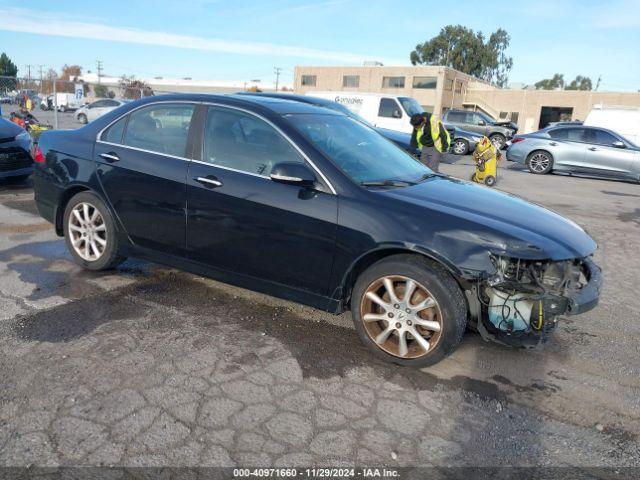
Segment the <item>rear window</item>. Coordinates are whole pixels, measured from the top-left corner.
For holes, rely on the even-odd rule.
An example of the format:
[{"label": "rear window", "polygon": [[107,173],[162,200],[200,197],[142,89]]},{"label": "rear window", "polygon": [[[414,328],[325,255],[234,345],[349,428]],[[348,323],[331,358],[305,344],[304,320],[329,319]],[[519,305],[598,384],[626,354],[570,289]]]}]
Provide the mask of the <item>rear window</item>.
[{"label": "rear window", "polygon": [[154,105],[137,110],[130,114],[124,138],[124,145],[149,151],[180,157],[185,157],[188,134],[194,107],[193,105],[181,104],[163,104]]},{"label": "rear window", "polygon": [[122,138],[127,117],[123,117],[111,126],[102,134],[101,139],[103,141],[116,144],[122,144]]}]

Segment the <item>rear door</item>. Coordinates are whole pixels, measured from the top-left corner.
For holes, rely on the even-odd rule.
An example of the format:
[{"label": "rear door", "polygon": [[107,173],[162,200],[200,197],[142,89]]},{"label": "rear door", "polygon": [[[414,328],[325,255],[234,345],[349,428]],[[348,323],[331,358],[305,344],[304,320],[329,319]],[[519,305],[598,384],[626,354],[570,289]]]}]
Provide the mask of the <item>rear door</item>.
[{"label": "rear door", "polygon": [[191,162],[187,183],[188,207],[187,245],[190,258],[213,267],[250,277],[266,280],[327,297],[335,245],[337,224],[337,197],[328,187],[326,192],[309,190],[298,186],[274,182],[269,177],[272,167],[279,162],[307,162],[301,152],[269,122],[247,111],[220,106],[210,106],[205,113],[202,150],[199,154],[200,160]]},{"label": "rear door", "polygon": [[595,128],[584,128],[584,140],[586,144],[585,159],[585,167],[595,170],[614,175],[625,175],[631,173],[633,164],[637,156],[637,152],[626,148],[615,147],[613,143],[623,141],[621,139],[606,130]]},{"label": "rear door", "polygon": [[585,158],[586,146],[583,140],[584,136],[584,128],[580,127],[576,127],[566,128],[562,127],[548,131],[551,138],[543,148],[547,149],[552,154],[556,166],[566,166],[573,170],[578,171],[584,170],[585,166]]},{"label": "rear door", "polygon": [[186,177],[188,169],[187,148],[191,131],[190,126],[195,106],[189,103],[157,103],[140,108],[117,121],[103,132],[94,150],[98,176],[108,200],[131,240],[138,246],[175,255],[183,255],[185,248],[186,222]]}]

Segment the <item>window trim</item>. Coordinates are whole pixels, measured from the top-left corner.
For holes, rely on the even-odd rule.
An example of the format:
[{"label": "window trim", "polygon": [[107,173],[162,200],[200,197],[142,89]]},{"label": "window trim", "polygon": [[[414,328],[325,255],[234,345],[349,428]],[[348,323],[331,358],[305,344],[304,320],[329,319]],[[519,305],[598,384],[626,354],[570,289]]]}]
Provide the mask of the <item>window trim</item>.
[{"label": "window trim", "polygon": [[[97,133],[96,139],[96,143],[100,143],[133,150],[160,155],[171,158],[175,158],[189,162],[193,161],[211,166],[216,166],[210,163],[200,160],[161,153],[114,143],[101,140],[102,133],[123,117],[129,115],[135,111],[148,106],[161,104],[180,103],[191,104],[197,107],[198,105],[217,106],[233,109],[247,113],[256,117],[264,121],[271,126],[287,140],[301,155],[305,160],[320,177],[330,190],[329,194],[337,195],[337,191],[327,177],[298,145],[281,129],[270,120],[261,115],[241,107],[238,107],[216,102],[183,100],[163,100],[165,101],[150,102],[136,107],[122,114],[108,124]],[[237,172],[249,175],[257,175],[237,170]],[[271,181],[270,177],[259,176],[262,178],[266,178]],[[200,129],[205,125],[199,125]],[[194,116],[196,115],[196,111],[194,111]]]}]

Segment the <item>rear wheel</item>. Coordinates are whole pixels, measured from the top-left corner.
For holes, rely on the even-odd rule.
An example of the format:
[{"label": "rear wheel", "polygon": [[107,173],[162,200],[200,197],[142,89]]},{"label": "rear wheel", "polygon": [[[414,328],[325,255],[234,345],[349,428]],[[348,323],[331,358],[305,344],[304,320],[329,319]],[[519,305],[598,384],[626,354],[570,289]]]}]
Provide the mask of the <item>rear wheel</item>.
[{"label": "rear wheel", "polygon": [[435,364],[454,350],[461,341],[467,322],[467,309],[464,297],[457,283],[443,267],[427,259],[414,255],[394,255],[376,263],[363,272],[357,280],[352,293],[351,306],[354,325],[361,339],[375,355],[384,360],[402,365],[423,366]]},{"label": "rear wheel", "polygon": [[487,175],[486,177],[485,175],[484,181],[485,185],[489,186],[490,187],[494,186],[496,183],[496,179],[495,177],[491,175]]},{"label": "rear wheel", "polygon": [[73,197],[67,205],[64,215],[64,233],[67,246],[76,263],[90,270],[103,270],[113,268],[123,261],[125,257],[119,255],[118,241],[112,216],[104,203],[95,195],[89,192],[81,192]]},{"label": "rear wheel", "polygon": [[549,173],[552,169],[553,165],[553,158],[549,152],[543,151],[534,151],[527,157],[526,164],[530,172],[534,174],[545,174]]},{"label": "rear wheel", "polygon": [[453,151],[456,155],[465,155],[468,153],[469,149],[469,145],[467,141],[463,139],[455,139],[452,147]]}]

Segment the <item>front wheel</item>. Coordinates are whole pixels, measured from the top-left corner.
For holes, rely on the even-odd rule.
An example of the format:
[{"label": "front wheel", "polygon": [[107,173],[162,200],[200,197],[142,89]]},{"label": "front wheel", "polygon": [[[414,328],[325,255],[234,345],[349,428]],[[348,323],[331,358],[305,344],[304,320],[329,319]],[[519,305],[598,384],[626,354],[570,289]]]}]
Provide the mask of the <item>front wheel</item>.
[{"label": "front wheel", "polygon": [[487,175],[486,177],[485,175],[484,182],[486,186],[493,187],[496,183],[496,179],[495,177],[491,175]]},{"label": "front wheel", "polygon": [[492,134],[489,138],[490,140],[498,151],[504,146],[506,142],[506,138],[504,135],[500,134]]},{"label": "front wheel", "polygon": [[87,124],[88,122],[87,116],[84,114],[79,114],[77,118],[80,123],[83,124]]},{"label": "front wheel", "polygon": [[469,149],[469,145],[467,141],[463,139],[455,139],[453,145],[453,152],[457,155],[465,155],[468,153]]},{"label": "front wheel", "polygon": [[66,206],[64,217],[64,233],[67,246],[74,260],[83,267],[90,270],[106,270],[114,267],[123,261],[124,257],[119,254],[118,240],[113,219],[104,202],[91,192],[81,192],[73,197]]},{"label": "front wheel", "polygon": [[454,350],[461,341],[467,322],[467,309],[464,296],[457,283],[443,267],[423,257],[415,255],[395,255],[381,260],[370,267],[358,277],[352,293],[351,304],[353,322],[360,338],[374,354],[385,361],[407,366],[426,366],[435,364]]},{"label": "front wheel", "polygon": [[549,173],[552,169],[553,165],[553,160],[552,156],[548,152],[542,151],[533,151],[529,156],[526,161],[526,165],[531,173],[540,175]]}]

